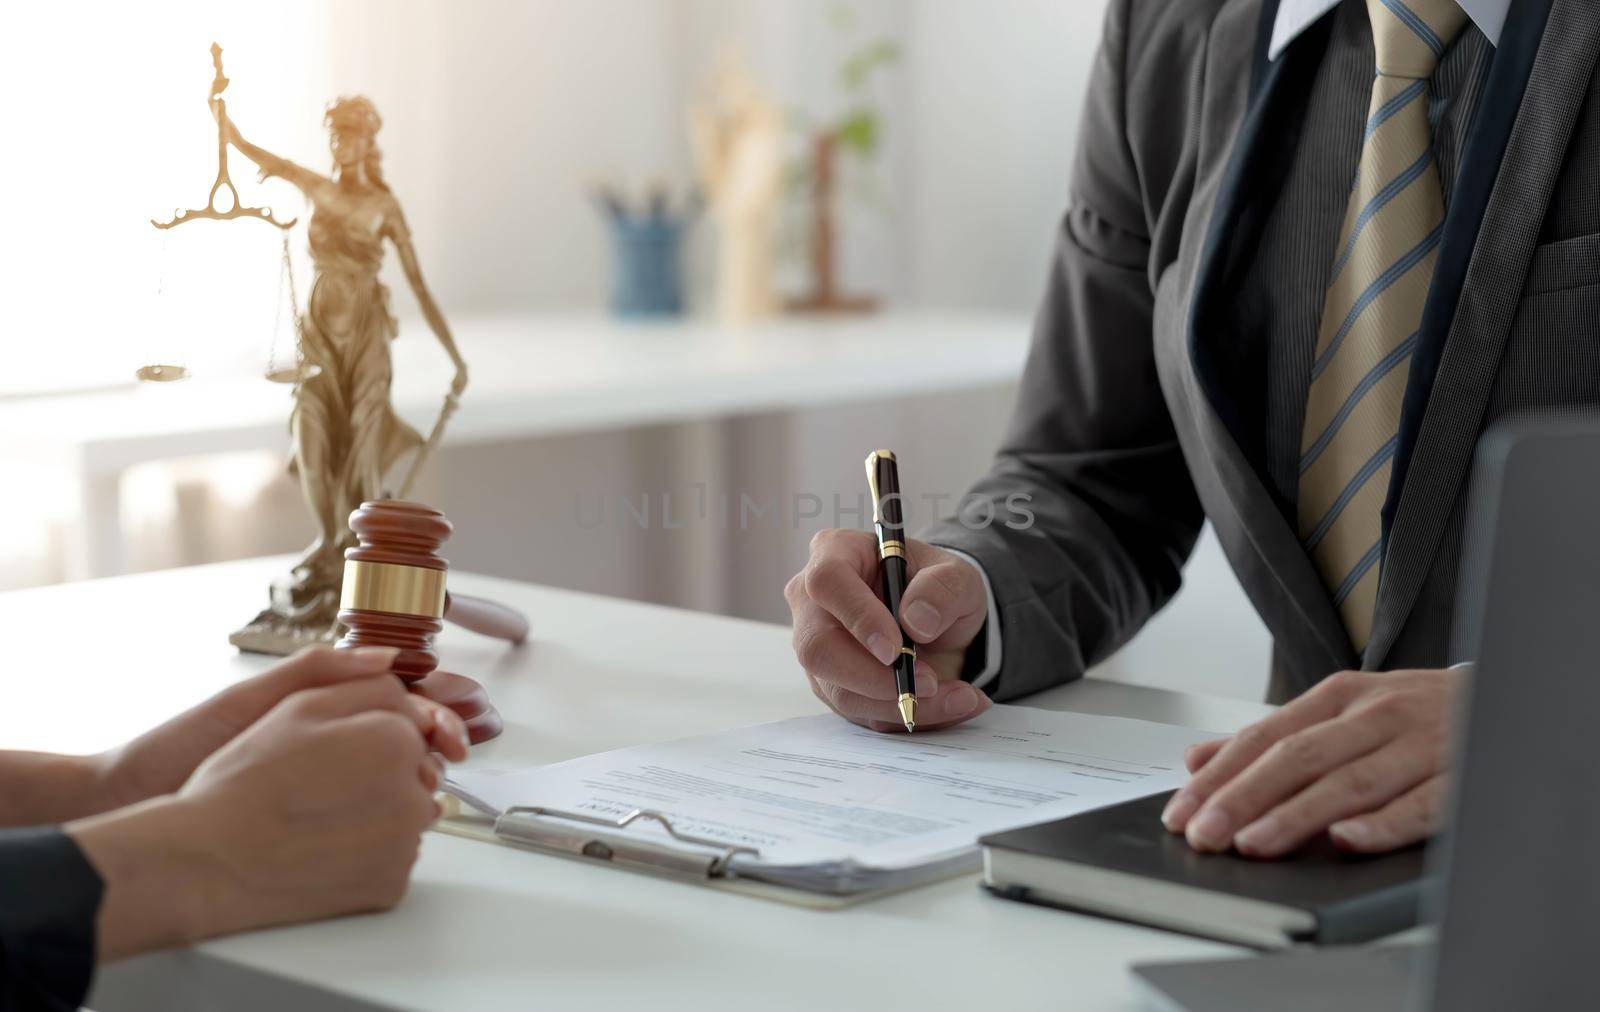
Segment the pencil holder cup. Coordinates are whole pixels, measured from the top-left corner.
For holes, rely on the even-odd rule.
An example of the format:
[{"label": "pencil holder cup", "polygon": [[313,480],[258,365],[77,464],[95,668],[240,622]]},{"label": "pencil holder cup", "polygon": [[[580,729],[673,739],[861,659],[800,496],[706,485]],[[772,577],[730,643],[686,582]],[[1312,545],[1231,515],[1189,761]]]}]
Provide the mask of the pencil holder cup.
[{"label": "pencil holder cup", "polygon": [[611,309],[617,316],[679,316],[683,311],[683,282],[681,252],[684,224],[681,220],[653,216],[640,220],[618,217],[610,221],[613,251],[613,272],[611,292]]}]

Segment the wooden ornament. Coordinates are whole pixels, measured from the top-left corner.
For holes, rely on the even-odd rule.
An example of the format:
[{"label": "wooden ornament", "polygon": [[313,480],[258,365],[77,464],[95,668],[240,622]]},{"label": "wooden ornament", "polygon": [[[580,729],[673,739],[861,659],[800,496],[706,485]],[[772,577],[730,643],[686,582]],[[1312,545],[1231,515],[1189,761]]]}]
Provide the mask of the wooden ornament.
[{"label": "wooden ornament", "polygon": [[[366,501],[350,515],[349,524],[359,544],[345,551],[344,585],[337,620],[349,630],[336,647],[387,646],[400,648],[393,670],[415,692],[451,708],[466,722],[470,740],[475,744],[498,735],[504,725],[479,682],[464,676],[436,670],[440,659],[432,644],[452,603],[445,587],[448,563],[438,552],[453,528],[442,512],[419,503],[391,500]],[[527,621],[511,609],[474,599],[462,599],[472,620],[463,624],[518,643],[527,636]]]}]

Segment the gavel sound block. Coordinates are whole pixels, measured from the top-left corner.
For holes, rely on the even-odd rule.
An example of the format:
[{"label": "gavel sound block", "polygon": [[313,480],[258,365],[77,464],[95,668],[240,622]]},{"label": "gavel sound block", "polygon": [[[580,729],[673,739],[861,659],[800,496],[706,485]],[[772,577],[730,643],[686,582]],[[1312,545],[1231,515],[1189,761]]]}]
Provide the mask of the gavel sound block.
[{"label": "gavel sound block", "polygon": [[346,551],[339,621],[349,630],[336,647],[385,646],[400,648],[393,670],[415,692],[449,707],[463,718],[473,744],[493,738],[503,730],[503,722],[480,683],[459,674],[436,670],[440,660],[432,642],[446,618],[471,630],[520,644],[527,637],[527,619],[510,608],[480,599],[449,595],[446,589],[448,562],[437,553],[453,527],[441,512],[418,503],[381,499],[367,502],[352,513],[348,522],[359,543]]}]

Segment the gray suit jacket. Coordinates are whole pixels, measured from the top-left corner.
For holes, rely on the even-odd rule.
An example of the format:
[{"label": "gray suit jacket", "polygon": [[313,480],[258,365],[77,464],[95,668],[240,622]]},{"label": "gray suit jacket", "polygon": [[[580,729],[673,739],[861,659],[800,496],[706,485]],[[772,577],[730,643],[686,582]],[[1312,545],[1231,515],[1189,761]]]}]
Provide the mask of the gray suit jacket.
[{"label": "gray suit jacket", "polygon": [[1315,569],[1261,474],[1259,351],[1229,329],[1229,290],[1258,233],[1328,33],[1312,28],[1269,64],[1264,51],[1277,0],[1113,0],[1085,112],[1068,211],[1010,429],[977,493],[1001,504],[1019,492],[1031,495],[1032,526],[941,522],[926,537],[975,555],[987,569],[998,607],[1004,654],[993,694],[1007,699],[1074,678],[1128,640],[1175,592],[1204,519],[1209,518],[1241,583],[1275,639],[1273,696],[1286,699],[1341,668],[1392,669],[1450,664],[1451,623],[1470,460],[1483,428],[1503,415],[1600,406],[1600,87],[1595,74],[1600,28],[1591,0],[1518,0],[1497,48],[1458,174],[1405,403],[1395,481],[1385,511],[1385,554],[1373,632],[1365,656],[1355,654]]}]

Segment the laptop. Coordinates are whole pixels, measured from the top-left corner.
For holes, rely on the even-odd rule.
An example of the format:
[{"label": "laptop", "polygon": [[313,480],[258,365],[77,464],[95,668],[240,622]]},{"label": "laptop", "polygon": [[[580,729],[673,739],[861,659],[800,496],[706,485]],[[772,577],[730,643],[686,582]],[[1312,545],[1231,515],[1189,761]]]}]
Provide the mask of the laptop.
[{"label": "laptop", "polygon": [[1494,430],[1481,444],[1472,489],[1455,632],[1457,655],[1478,659],[1463,720],[1447,831],[1431,846],[1428,919],[1436,926],[1432,940],[1239,959],[1135,965],[1132,970],[1151,1008],[1192,1012],[1259,1009],[1474,1012],[1535,1008],[1600,1009],[1600,979],[1594,942],[1600,911],[1600,750],[1600,418],[1523,423]]}]

